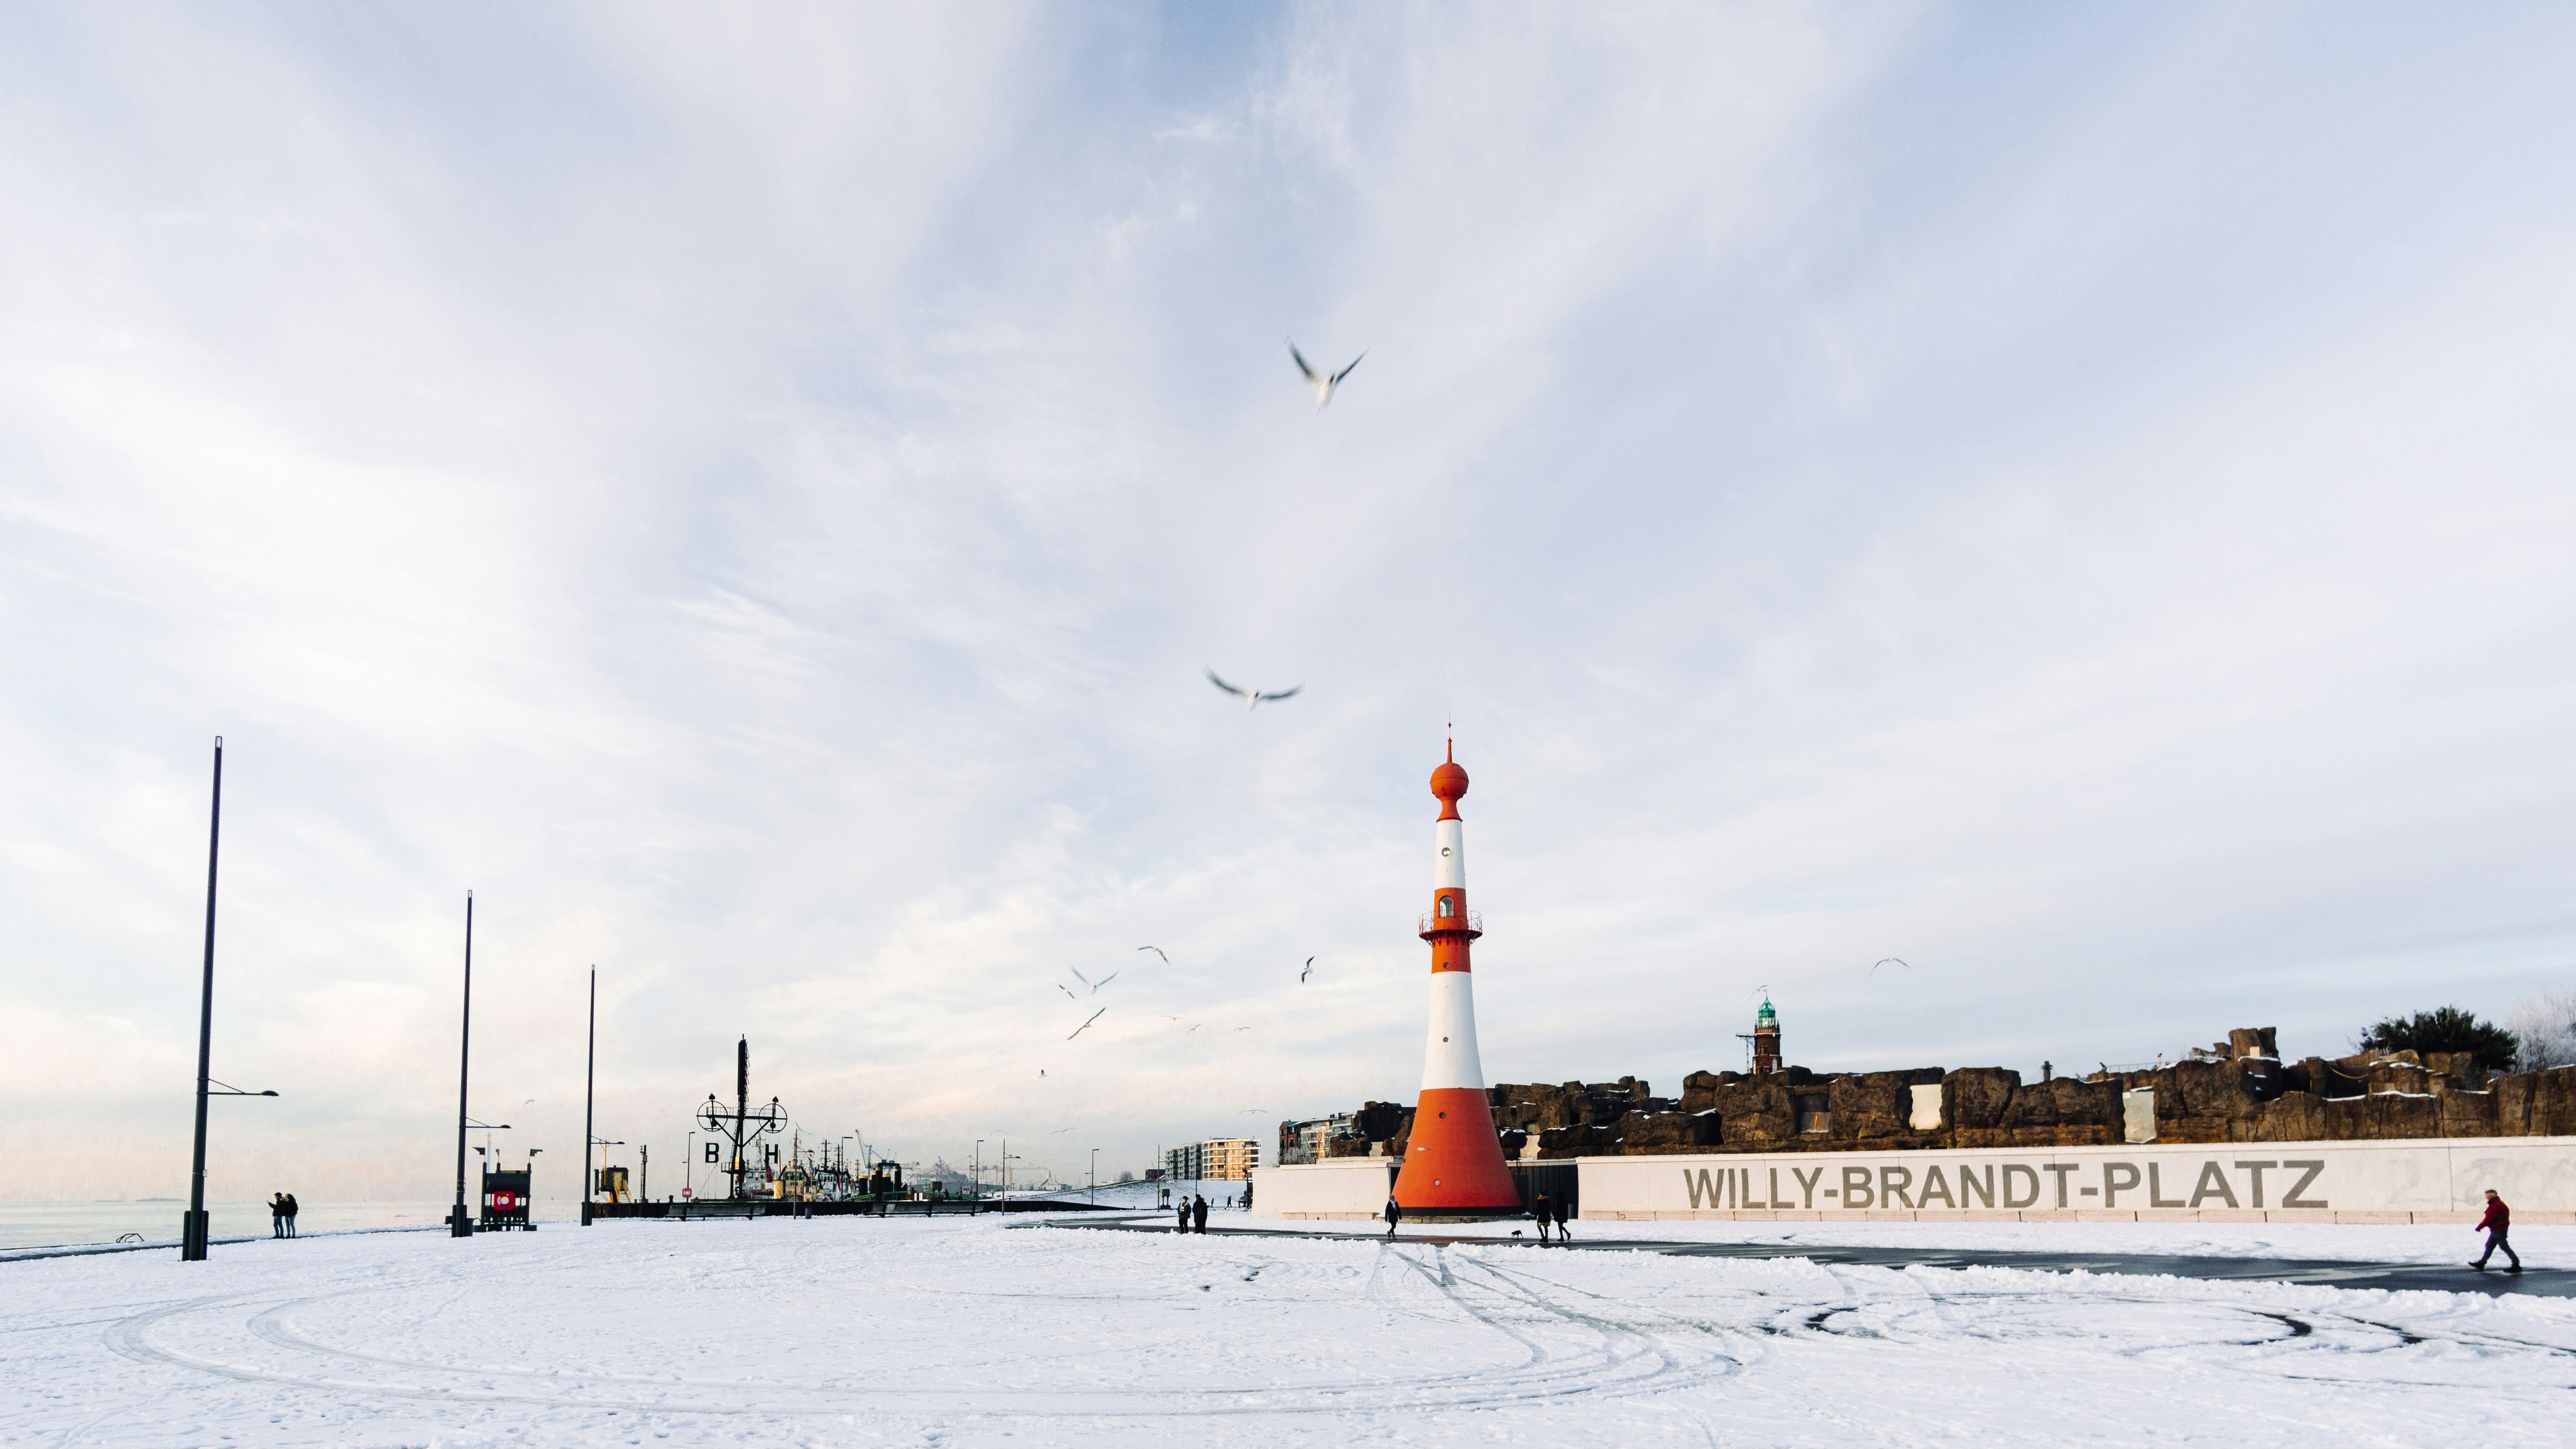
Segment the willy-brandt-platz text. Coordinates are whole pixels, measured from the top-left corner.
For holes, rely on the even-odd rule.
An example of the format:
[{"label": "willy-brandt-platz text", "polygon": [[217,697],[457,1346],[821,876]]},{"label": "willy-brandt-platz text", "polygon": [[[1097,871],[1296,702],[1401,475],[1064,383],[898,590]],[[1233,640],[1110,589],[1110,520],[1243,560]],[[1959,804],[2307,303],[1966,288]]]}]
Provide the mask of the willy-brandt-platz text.
[{"label": "willy-brandt-platz text", "polygon": [[[2185,1160],[2170,1182],[2191,1184],[2167,1198],[2167,1170],[2178,1165],[2170,1158],[2138,1161],[1962,1163],[1913,1166],[1894,1163],[1772,1167],[1701,1167],[1680,1169],[1691,1208],[1756,1210],[1983,1209],[2029,1210],[2050,1197],[2053,1209],[2070,1210],[2092,1199],[2105,1209],[2132,1207],[2201,1209],[2213,1204],[2230,1209],[2267,1207],[2266,1173],[2270,1173],[2276,1205],[2285,1209],[2327,1209],[2333,1205],[2325,1197],[2308,1195],[2330,1166],[2325,1159],[2290,1160],[2201,1158],[2195,1165]],[[2099,1180],[2069,1189],[2080,1173]],[[1794,1190],[1783,1192],[1784,1170]]]}]

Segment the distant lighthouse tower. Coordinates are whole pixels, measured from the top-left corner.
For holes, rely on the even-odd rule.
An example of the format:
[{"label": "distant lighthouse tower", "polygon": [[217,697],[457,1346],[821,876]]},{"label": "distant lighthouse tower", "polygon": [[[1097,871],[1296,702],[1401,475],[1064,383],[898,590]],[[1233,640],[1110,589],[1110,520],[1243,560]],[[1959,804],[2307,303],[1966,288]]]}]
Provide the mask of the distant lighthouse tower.
[{"label": "distant lighthouse tower", "polygon": [[1468,775],[1452,758],[1433,771],[1429,787],[1443,805],[1435,827],[1434,905],[1419,934],[1432,948],[1431,998],[1422,1087],[1394,1197],[1408,1215],[1435,1218],[1483,1218],[1518,1214],[1522,1207],[1493,1122],[1476,1041],[1469,943],[1482,934],[1466,903],[1462,824],[1456,802],[1468,791]]},{"label": "distant lighthouse tower", "polygon": [[1775,1010],[1766,992],[1756,1018],[1755,1028],[1752,1034],[1752,1075],[1765,1076],[1781,1071],[1782,1062],[1780,1027]]}]

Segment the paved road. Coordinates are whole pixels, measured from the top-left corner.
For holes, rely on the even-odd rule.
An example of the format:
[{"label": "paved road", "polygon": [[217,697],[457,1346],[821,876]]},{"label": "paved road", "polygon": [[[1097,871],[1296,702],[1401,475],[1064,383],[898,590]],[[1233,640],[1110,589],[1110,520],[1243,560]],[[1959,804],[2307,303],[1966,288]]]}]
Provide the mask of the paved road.
[{"label": "paved road", "polygon": [[[1944,1268],[1995,1267],[2040,1271],[2179,1277],[2212,1280],[2281,1282],[2355,1289],[2420,1290],[2576,1298],[2576,1270],[2536,1267],[2518,1275],[2495,1271],[2482,1273],[2466,1265],[2385,1264],[2364,1261],[2224,1257],[2164,1254],[1842,1246],[1809,1244],[1694,1242],[1578,1237],[1567,1247],[1580,1251],[1620,1251],[1749,1259],[1802,1258],[1821,1263],[1899,1268],[1913,1266]],[[1556,1251],[1560,1246],[1523,1239],[1452,1235],[1431,1231],[1404,1231],[1398,1239],[1412,1243],[1494,1245]],[[1353,1234],[1213,1225],[1210,1233],[1367,1242]],[[1173,1232],[1160,1214],[1114,1222],[1053,1223],[1049,1226],[1140,1232]]]}]

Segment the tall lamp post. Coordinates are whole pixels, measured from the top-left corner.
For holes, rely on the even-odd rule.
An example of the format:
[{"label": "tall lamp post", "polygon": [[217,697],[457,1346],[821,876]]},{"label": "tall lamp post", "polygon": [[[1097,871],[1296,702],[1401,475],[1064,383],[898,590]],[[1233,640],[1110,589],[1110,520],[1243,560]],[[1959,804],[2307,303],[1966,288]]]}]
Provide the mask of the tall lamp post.
[{"label": "tall lamp post", "polygon": [[208,1222],[204,1203],[204,1184],[210,1068],[212,1001],[223,740],[215,737],[208,879],[201,1004],[200,1051],[194,1112],[194,1136],[190,1206],[182,1225],[182,1261],[201,1261],[207,1257]]},{"label": "tall lamp post", "polygon": [[593,1224],[594,1180],[592,1176],[590,1148],[595,1144],[593,1117],[595,1078],[596,1018],[596,965],[590,969],[585,1085],[585,1105],[583,1183],[584,1190],[580,1214],[580,1225],[587,1227]]},{"label": "tall lamp post", "polygon": [[214,740],[208,879],[201,1002],[200,1051],[195,1103],[190,1206],[182,1222],[182,1261],[202,1261],[208,1257],[209,1216],[204,1203],[204,1188],[209,1098],[216,1095],[277,1097],[275,1090],[248,1092],[211,1079],[211,1027],[220,827],[221,777],[224,745],[221,736]]},{"label": "tall lamp post", "polygon": [[214,744],[206,923],[204,944],[199,1066],[194,1107],[194,1133],[190,1206],[182,1223],[182,1261],[201,1261],[207,1257],[207,1216],[203,1201],[209,1088],[217,868],[220,831],[220,805],[223,740],[217,736]]},{"label": "tall lamp post", "polygon": [[467,1102],[470,1053],[471,953],[473,918],[473,894],[469,889],[466,899],[462,1024],[460,1032],[460,1077],[456,1167],[455,1198],[450,1219],[451,1237],[470,1238],[473,1232],[473,1221],[467,1210],[466,1187],[467,1132],[468,1128]]},{"label": "tall lamp post", "polygon": [[1090,1149],[1091,1162],[1090,1167],[1090,1181],[1087,1191],[1087,1201],[1096,1204],[1097,1168],[1097,1156],[1099,1149],[1095,1148]]}]

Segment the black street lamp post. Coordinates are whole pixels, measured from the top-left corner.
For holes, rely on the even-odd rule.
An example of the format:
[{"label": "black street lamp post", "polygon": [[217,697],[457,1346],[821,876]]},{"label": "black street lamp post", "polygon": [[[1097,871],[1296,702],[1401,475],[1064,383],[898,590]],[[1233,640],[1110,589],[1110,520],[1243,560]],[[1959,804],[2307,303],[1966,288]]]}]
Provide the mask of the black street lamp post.
[{"label": "black street lamp post", "polygon": [[586,1060],[583,1183],[584,1190],[580,1213],[580,1224],[585,1227],[592,1225],[594,1188],[591,1172],[591,1148],[596,1142],[593,1123],[596,1041],[596,966],[589,972],[588,1018]]},{"label": "black street lamp post", "polygon": [[217,736],[214,743],[207,899],[201,999],[200,1051],[195,1102],[190,1205],[182,1223],[182,1261],[203,1261],[208,1257],[209,1223],[204,1197],[209,1098],[216,1095],[277,1097],[275,1090],[248,1092],[211,1079],[211,1022],[217,894],[223,740]]},{"label": "black street lamp post", "polygon": [[190,1207],[183,1222],[182,1261],[201,1261],[207,1257],[208,1220],[204,1204],[204,1187],[211,1043],[211,1023],[223,740],[215,738],[201,1010],[199,1066],[194,1111],[194,1135]]},{"label": "black street lamp post", "polygon": [[473,893],[469,890],[466,901],[462,1022],[460,1033],[460,1078],[455,1191],[456,1195],[450,1219],[451,1237],[471,1238],[474,1223],[467,1209],[466,1186],[467,1133],[468,1129],[467,1100],[470,1059],[471,951],[473,916]]}]

